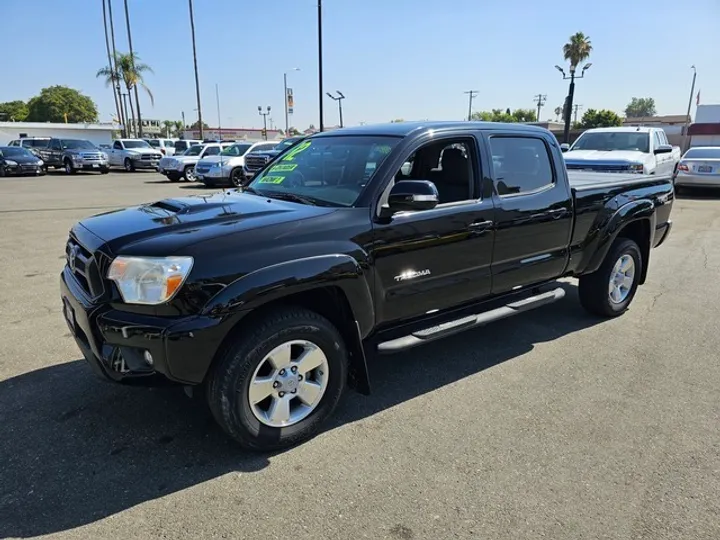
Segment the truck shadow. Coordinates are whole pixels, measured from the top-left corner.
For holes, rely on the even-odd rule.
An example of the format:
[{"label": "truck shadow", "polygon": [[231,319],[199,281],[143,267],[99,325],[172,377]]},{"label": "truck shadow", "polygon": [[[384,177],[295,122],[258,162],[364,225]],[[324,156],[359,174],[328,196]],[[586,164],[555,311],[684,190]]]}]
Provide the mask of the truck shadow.
[{"label": "truck shadow", "polygon": [[695,200],[709,200],[720,199],[720,188],[689,187],[683,187],[680,192],[676,192],[676,198],[680,199]]},{"label": "truck shadow", "polygon": [[[175,388],[155,389],[120,387],[97,380],[83,361],[74,361],[23,374],[0,383],[0,421],[5,435],[0,439],[0,454],[4,456],[0,491],[0,537],[28,537],[55,533],[91,523],[143,503],[233,472],[253,473],[270,466],[269,456],[242,451],[217,428],[207,410]],[[327,430],[337,429],[532,351],[535,344],[559,338],[603,321],[586,314],[578,305],[575,285],[563,284],[567,293],[563,300],[531,312],[400,354],[369,359],[373,394],[367,397],[349,392]]]}]

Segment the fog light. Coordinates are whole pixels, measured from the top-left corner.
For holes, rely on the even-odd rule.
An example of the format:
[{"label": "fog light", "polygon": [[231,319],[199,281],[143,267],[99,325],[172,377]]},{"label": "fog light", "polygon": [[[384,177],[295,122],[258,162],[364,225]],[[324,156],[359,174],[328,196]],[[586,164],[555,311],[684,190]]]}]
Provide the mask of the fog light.
[{"label": "fog light", "polygon": [[152,366],[154,362],[154,360],[150,352],[146,350],[147,351],[144,351],[143,357],[146,363],[150,366]]}]

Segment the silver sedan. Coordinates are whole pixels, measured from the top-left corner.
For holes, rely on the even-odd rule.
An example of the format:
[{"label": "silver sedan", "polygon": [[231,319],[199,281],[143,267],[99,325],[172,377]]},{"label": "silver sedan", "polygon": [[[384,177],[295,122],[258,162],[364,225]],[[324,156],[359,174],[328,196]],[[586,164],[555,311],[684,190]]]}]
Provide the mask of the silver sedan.
[{"label": "silver sedan", "polygon": [[676,171],[674,181],[676,187],[692,186],[703,187],[715,187],[720,188],[720,146],[706,147],[695,147],[688,149],[679,162]]}]

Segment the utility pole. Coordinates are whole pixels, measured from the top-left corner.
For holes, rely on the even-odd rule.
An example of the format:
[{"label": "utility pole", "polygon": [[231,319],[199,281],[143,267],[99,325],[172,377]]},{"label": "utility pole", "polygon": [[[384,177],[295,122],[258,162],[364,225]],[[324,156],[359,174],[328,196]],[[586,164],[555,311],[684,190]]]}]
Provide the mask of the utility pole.
[{"label": "utility pole", "polygon": [[339,116],[340,128],[344,127],[343,123],[343,119],[342,102],[345,98],[345,97],[339,90],[335,90],[338,95],[337,97],[328,92],[326,95],[338,103],[339,109]]},{"label": "utility pole", "polygon": [[463,92],[469,96],[469,100],[468,113],[467,120],[471,122],[472,116],[472,103],[474,98],[478,96],[478,91],[476,90],[468,90],[468,91]]},{"label": "utility pole", "polygon": [[322,43],[322,0],[318,0],[318,9],[317,13],[318,25],[318,73],[319,95],[318,93],[319,101],[319,131],[324,132],[323,107],[323,102],[324,98],[323,93],[323,66]]},{"label": "utility pole", "polygon": [[263,116],[263,131],[262,133],[265,140],[268,140],[267,133],[267,117],[270,113],[271,111],[271,107],[267,105],[267,109],[264,113],[261,106],[258,106],[258,110],[259,114]]},{"label": "utility pole", "polygon": [[575,123],[577,123],[578,111],[583,108],[583,105],[581,104],[575,104],[574,106],[573,104],[574,122]]},{"label": "utility pole", "polygon": [[223,140],[222,134],[221,121],[220,105],[219,94],[219,88],[217,82],[216,85],[216,101],[217,105],[218,123],[218,130],[219,140]]},{"label": "utility pole", "polygon": [[696,80],[697,72],[696,67],[692,64],[691,68],[693,71],[693,75],[691,88],[685,123],[682,147],[681,151],[685,152],[687,149],[687,142],[689,125],[690,121],[690,117],[692,102]]},{"label": "utility pole", "polygon": [[[284,90],[285,112],[285,137],[289,136],[289,114],[293,113],[292,109],[295,103],[289,103],[292,96],[288,91],[287,80],[287,71],[284,74]],[[300,68],[295,67],[290,71],[300,71]]]},{"label": "utility pole", "polygon": [[[131,30],[129,18],[128,2],[125,0],[124,5],[125,14],[129,48],[132,69],[135,71],[135,66],[134,61],[135,61],[131,35]],[[141,109],[139,101],[139,95],[137,87],[137,84],[132,86],[136,104],[137,120],[137,132],[138,138],[143,138],[143,129],[141,115]],[[129,101],[133,101],[131,97]]]},{"label": "utility pole", "polygon": [[187,124],[186,125],[185,115],[184,111],[181,111],[182,122],[183,126],[182,127],[183,135],[186,128]]},{"label": "utility pole", "polygon": [[204,134],[202,117],[199,78],[197,64],[197,59],[195,35],[195,31],[193,9],[193,4],[192,0],[189,0],[189,11],[190,15],[191,31],[193,50],[193,55],[195,79],[196,91],[197,106],[199,130],[199,136],[200,140],[204,140]]},{"label": "utility pole", "polygon": [[[112,53],[112,57],[113,59],[111,67],[117,73],[117,65],[115,61],[117,57],[114,30],[114,21],[112,11],[112,0],[108,0],[108,13],[111,37]],[[127,114],[127,106],[122,113],[123,117],[122,121],[123,123],[123,129],[122,133],[123,137],[130,137],[129,128],[129,122]],[[120,80],[117,76],[115,80],[116,90],[119,97],[121,111],[123,109],[123,105],[122,92],[120,84]]]},{"label": "utility pole", "polygon": [[120,97],[118,91],[119,85],[116,87],[116,70],[111,52],[108,30],[107,12],[106,5],[106,0],[103,0],[103,15],[105,35],[106,50],[108,59],[108,66],[110,70],[111,82],[118,121],[122,126],[121,134],[124,138],[124,133],[125,127],[121,110]]},{"label": "utility pole", "polygon": [[534,96],[534,101],[537,105],[537,121],[540,122],[541,120],[540,116],[542,107],[545,105],[547,99],[547,95],[539,94],[538,94]]}]

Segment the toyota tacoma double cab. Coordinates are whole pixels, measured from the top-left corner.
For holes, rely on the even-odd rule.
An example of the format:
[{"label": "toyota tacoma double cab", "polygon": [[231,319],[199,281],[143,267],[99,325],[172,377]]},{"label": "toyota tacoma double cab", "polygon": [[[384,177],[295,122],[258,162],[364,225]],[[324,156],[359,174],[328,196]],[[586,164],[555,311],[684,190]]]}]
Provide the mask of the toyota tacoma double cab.
[{"label": "toyota tacoma double cab", "polygon": [[648,274],[650,252],[669,236],[674,195],[671,175],[567,174],[559,145],[550,131],[532,126],[481,122],[404,123],[348,128],[314,135],[275,157],[247,186],[207,195],[165,199],[88,218],[71,227],[60,284],[64,318],[89,365],[104,378],[126,384],[177,383],[205,400],[221,428],[244,447],[264,451],[287,447],[312,437],[332,414],[347,386],[367,395],[371,391],[366,356],[402,351],[562,299],[568,284],[558,285],[558,278],[577,277],[580,303],[590,312],[608,318],[625,313]]}]

